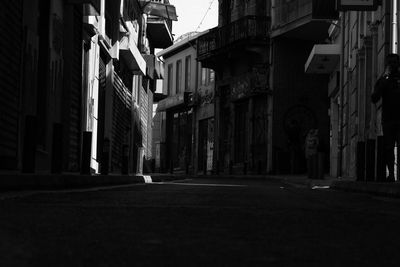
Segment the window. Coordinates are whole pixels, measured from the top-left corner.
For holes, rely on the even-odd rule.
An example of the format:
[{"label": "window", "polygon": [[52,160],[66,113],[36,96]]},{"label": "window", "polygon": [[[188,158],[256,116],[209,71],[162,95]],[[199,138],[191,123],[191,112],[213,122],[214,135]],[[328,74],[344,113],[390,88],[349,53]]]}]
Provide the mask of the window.
[{"label": "window", "polygon": [[191,57],[190,55],[185,58],[185,91],[191,91],[191,61]]},{"label": "window", "polygon": [[172,93],[173,77],[173,66],[174,65],[170,64],[168,66],[168,72],[167,76],[168,74],[167,81],[167,95],[171,95]]},{"label": "window", "polygon": [[209,86],[209,85],[215,81],[215,72],[213,70],[205,68],[202,68],[201,71],[201,85]]},{"label": "window", "polygon": [[209,84],[214,82],[215,80],[215,72],[213,70],[209,69]]},{"label": "window", "polygon": [[138,104],[139,100],[139,82],[140,76],[138,75],[134,75],[133,78],[133,96],[136,103]]},{"label": "window", "polygon": [[206,85],[207,77],[207,69],[203,68],[201,70],[201,85]]},{"label": "window", "polygon": [[181,85],[182,77],[182,61],[180,60],[179,59],[176,63],[176,93],[180,93],[182,88],[182,83]]}]

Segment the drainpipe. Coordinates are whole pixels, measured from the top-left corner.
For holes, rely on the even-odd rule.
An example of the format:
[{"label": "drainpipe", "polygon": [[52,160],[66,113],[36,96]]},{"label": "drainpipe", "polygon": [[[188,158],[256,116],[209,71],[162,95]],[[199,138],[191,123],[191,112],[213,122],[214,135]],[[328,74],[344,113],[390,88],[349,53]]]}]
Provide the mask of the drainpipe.
[{"label": "drainpipe", "polygon": [[397,1],[399,0],[392,0],[392,8],[393,6],[392,15],[392,38],[391,49],[392,53],[397,53],[398,51],[397,45],[398,43],[398,36],[397,21],[398,17],[397,6]]},{"label": "drainpipe", "polygon": [[345,24],[345,20],[346,12],[344,11],[342,12],[341,35],[342,35],[341,40],[341,45],[340,68],[340,92],[339,115],[339,120],[340,120],[338,132],[339,132],[338,139],[338,152],[337,177],[341,179],[343,175],[342,171],[343,151],[343,128],[344,122],[343,124],[344,114],[344,72],[345,70],[344,65],[345,59],[344,61],[345,49],[345,30],[346,32]]}]

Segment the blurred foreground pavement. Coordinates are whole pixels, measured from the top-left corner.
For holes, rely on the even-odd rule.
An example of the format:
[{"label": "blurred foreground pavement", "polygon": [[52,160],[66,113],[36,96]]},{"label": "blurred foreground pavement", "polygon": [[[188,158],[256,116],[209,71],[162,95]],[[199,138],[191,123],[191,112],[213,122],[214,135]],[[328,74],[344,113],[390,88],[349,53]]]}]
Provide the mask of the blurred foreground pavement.
[{"label": "blurred foreground pavement", "polygon": [[70,190],[5,192],[0,194],[0,266],[398,266],[400,260],[400,200],[396,199],[324,189],[324,185],[313,189],[282,179],[257,180],[241,179],[207,179],[203,178],[144,184],[145,183],[92,189],[74,189]]}]

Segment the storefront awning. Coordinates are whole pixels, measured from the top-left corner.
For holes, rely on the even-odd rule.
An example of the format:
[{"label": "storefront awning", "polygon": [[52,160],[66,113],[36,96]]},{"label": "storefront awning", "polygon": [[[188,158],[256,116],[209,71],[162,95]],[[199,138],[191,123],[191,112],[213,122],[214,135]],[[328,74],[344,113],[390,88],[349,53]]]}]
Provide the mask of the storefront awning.
[{"label": "storefront awning", "polygon": [[149,1],[141,0],[140,1],[144,13],[149,15],[161,17],[163,18],[172,20],[177,21],[177,16],[175,6],[168,4],[161,3]]},{"label": "storefront awning", "polygon": [[163,100],[167,98],[167,95],[160,93],[154,93],[153,96],[153,103],[158,103]]},{"label": "storefront awning", "polygon": [[170,96],[165,99],[160,101],[158,104],[157,109],[156,111],[159,112],[166,111],[167,109],[179,107],[180,106],[186,104],[188,98],[188,94],[190,94],[186,92],[184,93],[180,93],[173,96]]},{"label": "storefront awning", "polygon": [[340,45],[334,44],[318,44],[313,47],[311,52],[305,65],[305,73],[324,74],[330,73],[335,70],[339,62],[340,58]]},{"label": "storefront awning", "polygon": [[347,10],[352,11],[376,11],[379,4],[379,0],[338,0],[337,3],[338,10],[343,11]]},{"label": "storefront awning", "polygon": [[142,55],[134,43],[135,42],[129,41],[129,40],[128,36],[126,36],[121,39],[119,47],[120,51],[120,54],[124,59],[126,63],[131,71],[137,74],[144,75],[146,75],[146,62],[143,57]]}]

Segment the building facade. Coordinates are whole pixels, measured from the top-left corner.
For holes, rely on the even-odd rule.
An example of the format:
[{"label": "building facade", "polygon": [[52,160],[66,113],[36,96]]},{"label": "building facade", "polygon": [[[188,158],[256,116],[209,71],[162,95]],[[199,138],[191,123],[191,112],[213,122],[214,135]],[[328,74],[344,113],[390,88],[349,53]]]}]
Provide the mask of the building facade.
[{"label": "building facade", "polygon": [[207,33],[199,37],[197,51],[197,57],[204,67],[213,69],[216,74],[215,109],[215,130],[213,170],[217,173],[266,173],[270,159],[267,152],[269,145],[268,136],[271,120],[271,92],[269,84],[269,53],[270,1],[258,0],[241,1],[219,0],[219,22],[218,27],[212,29]]},{"label": "building facade", "polygon": [[323,44],[327,42],[330,23],[331,19],[337,19],[338,15],[335,8],[335,1],[295,0],[286,1],[280,0],[274,0],[272,4],[271,14],[272,18],[271,35],[271,84],[273,92],[273,124],[270,138],[273,144],[270,150],[273,161],[270,170],[276,173],[288,173],[297,174],[306,172],[305,140],[308,132],[312,129],[318,129],[319,135],[319,148],[321,164],[324,168],[323,172],[329,172],[329,135],[330,131],[329,120],[328,75],[305,72],[304,66],[309,55],[315,44]]},{"label": "building facade", "polygon": [[[386,54],[398,52],[398,19],[397,15],[399,4],[397,0],[389,1],[367,1],[356,6],[353,1],[323,1],[275,1],[272,16],[272,53],[276,54],[276,47],[286,43],[285,55],[294,50],[300,57],[291,56],[299,63],[299,72],[297,80],[296,84],[311,92],[307,97],[299,94],[296,98],[304,108],[304,103],[312,103],[306,106],[314,124],[302,122],[302,126],[315,127],[321,131],[320,137],[324,146],[321,151],[329,158],[324,160],[325,169],[333,177],[349,177],[364,181],[379,181],[385,178],[386,172],[384,161],[384,147],[381,124],[381,106],[371,104],[371,95],[375,82],[384,72],[384,61]],[[272,75],[274,88],[274,109],[284,107],[276,98],[280,87],[279,76],[285,72],[277,68]],[[299,46],[299,42],[292,46],[280,37],[287,39],[297,38],[308,39],[303,48],[307,55],[296,50]],[[287,61],[274,57],[272,63],[273,69]],[[303,64],[303,74],[300,74],[300,64]],[[274,112],[275,116],[286,112]],[[306,22],[307,14],[312,19]],[[274,145],[280,144],[273,138]],[[286,92],[283,96],[291,98]],[[304,109],[297,114],[306,113]],[[329,162],[329,170],[326,166]]]},{"label": "building facade", "polygon": [[[384,59],[388,53],[398,53],[398,19],[397,14],[399,5],[398,0],[393,1],[369,1],[369,7],[356,7],[344,9],[340,14],[340,19],[331,26],[329,32],[332,46],[341,48],[334,53],[341,59],[335,68],[329,72],[330,77],[329,84],[330,110],[331,118],[330,123],[332,131],[331,138],[331,175],[335,177],[354,177],[359,180],[376,181],[383,180],[386,176],[386,170],[384,162],[384,147],[381,124],[381,104],[375,105],[371,104],[371,94],[375,83],[384,73]],[[319,53],[330,56],[333,52],[325,48]],[[310,53],[310,60],[315,59],[318,55]]]},{"label": "building facade", "polygon": [[[146,155],[146,145],[150,143],[148,133],[151,127],[145,122],[152,116],[152,81],[162,78],[160,63],[154,57],[154,47],[167,46],[172,43],[172,34],[163,44],[159,39],[159,27],[151,24],[158,20],[169,26],[172,19],[176,19],[175,9],[167,3],[163,4],[146,1],[128,0],[109,1],[103,0],[22,1],[6,1],[2,9],[1,20],[5,26],[1,42],[5,45],[1,52],[5,58],[0,64],[2,81],[0,94],[1,104],[0,135],[0,146],[1,170],[14,170],[31,173],[36,172],[78,172],[86,174],[95,173],[135,173],[141,171],[142,157]],[[165,17],[164,12],[156,12],[166,7],[171,9],[171,17]],[[148,4],[160,5],[151,9],[145,9]]]},{"label": "building facade", "polygon": [[154,119],[156,129],[161,132],[157,143],[156,168],[160,171],[181,171],[195,173],[212,172],[214,133],[214,95],[215,75],[214,71],[210,69],[202,68],[200,63],[196,59],[197,38],[205,33],[189,33],[180,38],[175,44],[157,54],[163,58],[166,71],[163,86],[163,94],[167,97],[158,103],[157,113]]}]

